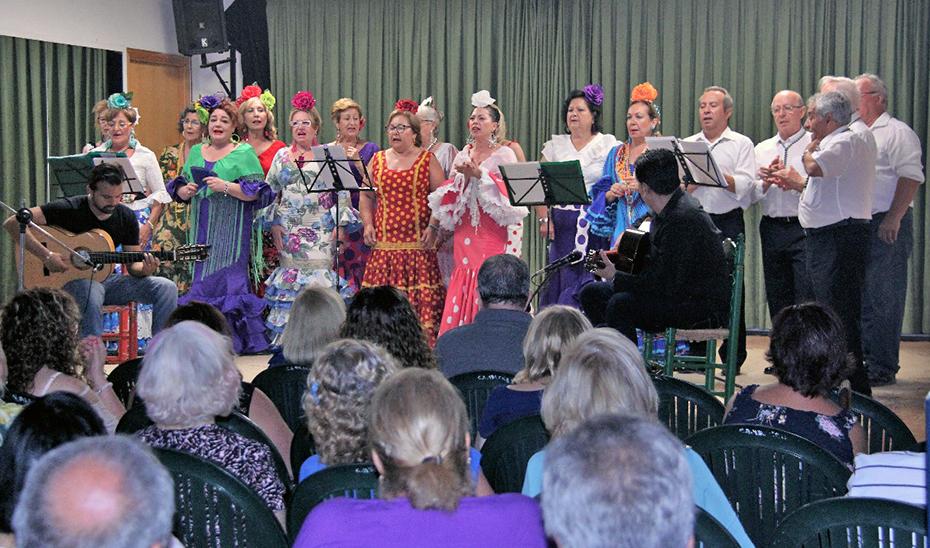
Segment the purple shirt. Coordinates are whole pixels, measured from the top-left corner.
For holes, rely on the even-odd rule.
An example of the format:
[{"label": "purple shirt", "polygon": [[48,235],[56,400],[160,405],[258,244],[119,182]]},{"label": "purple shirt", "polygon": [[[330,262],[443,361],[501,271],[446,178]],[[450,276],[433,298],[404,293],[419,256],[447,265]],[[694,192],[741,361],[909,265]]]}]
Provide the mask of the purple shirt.
[{"label": "purple shirt", "polygon": [[478,498],[463,498],[454,512],[414,509],[406,498],[387,500],[360,500],[344,498],[331,499],[317,506],[306,519],[294,545],[295,548],[354,546],[454,547],[458,546],[507,547],[546,547],[546,540],[539,508],[534,500],[519,494],[504,494]]}]

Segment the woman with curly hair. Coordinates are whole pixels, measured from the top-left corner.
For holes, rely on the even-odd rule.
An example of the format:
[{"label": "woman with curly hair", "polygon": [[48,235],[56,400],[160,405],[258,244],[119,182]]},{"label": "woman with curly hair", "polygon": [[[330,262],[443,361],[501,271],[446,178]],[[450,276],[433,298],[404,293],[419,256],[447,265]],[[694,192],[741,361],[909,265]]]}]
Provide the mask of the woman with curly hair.
[{"label": "woman with curly hair", "polygon": [[849,409],[834,402],[830,396],[832,391],[842,385],[853,369],[847,352],[843,327],[835,313],[829,307],[811,302],[786,307],[775,316],[770,337],[770,346],[765,358],[771,363],[778,382],[765,385],[749,385],[734,395],[728,403],[724,422],[728,424],[759,424],[783,429],[808,439],[827,450],[852,470],[854,455],[866,452],[865,435],[855,413]]},{"label": "woman with curly hair", "polygon": [[400,370],[393,358],[381,347],[366,341],[343,339],[327,345],[315,361],[307,380],[307,388],[303,398],[303,407],[307,420],[308,429],[316,445],[317,453],[306,460],[300,467],[299,481],[329,466],[369,462],[370,458],[368,443],[368,418],[370,402],[375,390],[382,381]]},{"label": "woman with curly hair", "polygon": [[6,355],[8,370],[7,386],[9,390],[40,397],[55,391],[71,392],[85,399],[102,418],[109,432],[114,432],[118,420],[125,412],[125,408],[116,395],[104,372],[106,349],[99,337],[89,337],[79,341],[79,311],[73,298],[64,291],[46,288],[34,288],[15,295],[0,312],[0,343]]},{"label": "woman with curly hair", "polygon": [[346,320],[340,333],[340,337],[371,341],[380,345],[393,356],[401,367],[417,367],[429,369],[437,368],[436,362],[416,314],[406,296],[396,288],[389,286],[365,287],[355,295],[347,310]]}]

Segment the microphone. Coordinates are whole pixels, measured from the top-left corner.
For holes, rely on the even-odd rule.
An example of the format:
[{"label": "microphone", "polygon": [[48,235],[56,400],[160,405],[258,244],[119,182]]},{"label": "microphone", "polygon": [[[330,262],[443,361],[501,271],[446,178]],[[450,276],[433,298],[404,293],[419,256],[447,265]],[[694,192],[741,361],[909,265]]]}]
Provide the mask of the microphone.
[{"label": "microphone", "polygon": [[576,249],[564,256],[546,265],[543,270],[547,272],[557,269],[569,264],[573,264],[581,261],[584,256],[583,252]]}]

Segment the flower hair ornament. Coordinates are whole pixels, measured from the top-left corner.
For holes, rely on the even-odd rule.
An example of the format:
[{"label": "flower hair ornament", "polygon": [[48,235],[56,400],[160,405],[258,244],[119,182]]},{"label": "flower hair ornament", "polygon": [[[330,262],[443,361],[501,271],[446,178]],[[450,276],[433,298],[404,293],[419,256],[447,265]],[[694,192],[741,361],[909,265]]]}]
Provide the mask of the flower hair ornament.
[{"label": "flower hair ornament", "polygon": [[218,92],[216,94],[201,96],[199,100],[194,103],[194,108],[202,124],[206,125],[209,120],[210,113],[218,107],[226,97],[224,93]]},{"label": "flower hair ornament", "polygon": [[490,94],[487,90],[481,90],[471,95],[471,102],[472,106],[477,107],[486,107],[494,104],[496,101]]},{"label": "flower hair ornament", "polygon": [[660,110],[658,104],[655,102],[658,96],[658,91],[649,81],[636,85],[631,92],[630,99],[631,103],[642,101],[651,104],[655,109],[657,115],[661,116]]},{"label": "flower hair ornament", "polygon": [[267,110],[272,110],[276,104],[276,100],[272,93],[267,89],[263,90],[255,83],[244,87],[240,95],[236,100],[237,107],[246,101],[253,98],[257,98],[260,100]]},{"label": "flower hair ornament", "polygon": [[405,98],[397,101],[394,106],[394,109],[400,111],[406,111],[412,114],[416,114],[419,106],[416,102],[410,99]]},{"label": "flower hair ornament", "polygon": [[298,91],[291,100],[291,105],[294,109],[308,112],[313,109],[316,103],[316,100],[311,92],[307,91]]},{"label": "flower hair ornament", "polygon": [[592,83],[585,86],[582,90],[587,101],[592,104],[598,106],[602,105],[604,98],[603,88],[598,84]]},{"label": "flower hair ornament", "polygon": [[133,96],[133,92],[118,92],[110,95],[107,99],[107,107],[113,109],[123,109],[132,108],[131,101]]}]

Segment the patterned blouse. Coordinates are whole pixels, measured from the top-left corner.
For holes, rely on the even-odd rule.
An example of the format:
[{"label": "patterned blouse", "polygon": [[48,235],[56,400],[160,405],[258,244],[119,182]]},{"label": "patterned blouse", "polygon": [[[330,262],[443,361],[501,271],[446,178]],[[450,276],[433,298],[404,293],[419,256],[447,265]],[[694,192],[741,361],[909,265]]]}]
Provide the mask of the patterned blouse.
[{"label": "patterned blouse", "polygon": [[259,442],[251,440],[214,424],[208,424],[192,428],[173,430],[163,430],[153,425],[140,432],[141,439],[151,447],[179,450],[210,460],[221,466],[255,490],[273,511],[283,510],[285,488],[276,471],[272,455],[269,448]]}]

